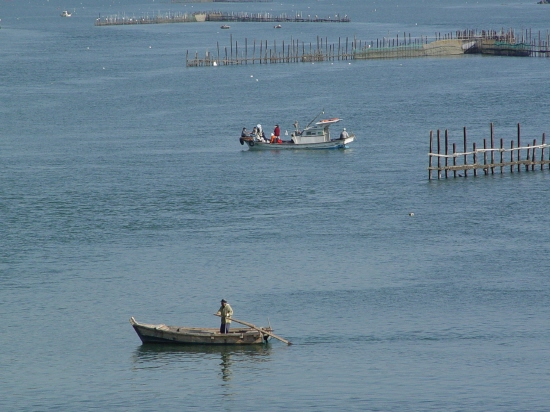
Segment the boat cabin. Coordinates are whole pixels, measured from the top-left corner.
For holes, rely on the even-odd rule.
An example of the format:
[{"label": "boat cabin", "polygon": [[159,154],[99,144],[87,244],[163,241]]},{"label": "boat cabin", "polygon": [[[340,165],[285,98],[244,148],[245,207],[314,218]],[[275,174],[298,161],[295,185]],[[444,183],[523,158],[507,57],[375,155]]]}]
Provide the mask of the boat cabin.
[{"label": "boat cabin", "polygon": [[307,126],[304,130],[300,131],[297,122],[294,123],[295,129],[291,136],[292,140],[295,144],[303,144],[322,143],[331,141],[330,131],[329,129],[330,125],[341,121],[343,119],[336,118],[331,119],[327,119],[317,122],[312,126]]}]

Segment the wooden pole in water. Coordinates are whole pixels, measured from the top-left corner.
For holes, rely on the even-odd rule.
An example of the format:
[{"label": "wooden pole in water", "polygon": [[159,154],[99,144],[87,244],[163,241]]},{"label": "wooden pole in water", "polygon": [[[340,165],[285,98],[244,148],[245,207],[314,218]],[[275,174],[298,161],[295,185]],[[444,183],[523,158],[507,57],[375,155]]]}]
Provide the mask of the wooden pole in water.
[{"label": "wooden pole in water", "polygon": [[[541,150],[541,170],[543,170],[544,166],[543,161],[544,163],[544,154],[545,148],[543,147]],[[542,139],[542,145],[544,146],[546,144],[545,132],[544,134],[543,132]],[[550,165],[549,163],[549,167],[550,169]]]},{"label": "wooden pole in water", "polygon": [[[456,143],[453,143],[453,166],[456,166]],[[453,170],[454,178],[458,177],[457,176],[457,172],[456,169]]]},{"label": "wooden pole in water", "polygon": [[502,167],[503,161],[503,156],[504,152],[503,151],[504,145],[502,137],[500,140],[500,162],[501,164],[500,169],[500,173],[503,174],[503,165]]},{"label": "wooden pole in water", "polygon": [[446,154],[445,161],[445,177],[447,180],[448,176],[448,169],[447,171],[448,163],[448,156],[447,158],[448,152],[448,131],[446,128],[445,133],[445,156]]},{"label": "wooden pole in water", "polygon": [[291,51],[291,45],[289,44],[287,44],[287,62],[292,62],[293,47],[293,43],[292,46],[292,54]]},{"label": "wooden pole in water", "polygon": [[536,140],[535,138],[533,141],[533,144],[532,157],[531,162],[532,162],[531,166],[531,170],[534,171],[535,167],[536,153],[536,148],[535,146],[537,145]]},{"label": "wooden pole in water", "polygon": [[430,131],[429,150],[429,180],[431,180],[432,174],[432,169],[431,171],[432,163],[432,149],[433,135],[433,131]]},{"label": "wooden pole in water", "polygon": [[[464,153],[468,152],[467,151],[467,134],[466,127],[463,127],[463,137]],[[466,166],[468,165],[467,156],[468,155],[464,154],[464,165]],[[466,167],[464,170],[464,176],[467,177],[468,175],[468,170]]]},{"label": "wooden pole in water", "polygon": [[476,148],[476,144],[474,141],[473,146],[473,159],[474,167],[473,171],[474,173],[474,177],[478,176],[477,175],[477,167],[476,169],[477,163],[477,155]]},{"label": "wooden pole in water", "polygon": [[514,161],[514,142],[515,141],[511,140],[511,144],[510,159],[511,164],[510,167],[510,172],[513,173],[514,169],[513,163]]},{"label": "wooden pole in water", "polygon": [[[484,172],[486,176],[488,174],[487,161],[487,152],[485,151],[483,152],[484,158]],[[487,149],[486,144],[486,139],[483,139],[483,146],[484,150]]]},{"label": "wooden pole in water", "polygon": [[529,166],[530,155],[531,149],[530,144],[527,144],[526,161],[525,166],[525,170],[528,171],[529,171]]},{"label": "wooden pole in water", "polygon": [[[495,132],[493,127],[493,123],[491,123],[491,164],[495,164],[495,153],[493,150],[495,147]],[[495,173],[495,168],[493,167],[491,167],[491,174],[494,175]]]},{"label": "wooden pole in water", "polygon": [[520,123],[518,123],[517,126],[517,145],[518,149],[517,158],[518,162],[517,169],[519,173],[520,171],[520,162],[519,164],[521,157],[521,151],[519,148],[521,147],[520,138]]},{"label": "wooden pole in water", "polygon": [[441,175],[440,171],[441,167],[441,157],[439,156],[441,153],[440,146],[441,148],[440,135],[440,131],[438,128],[437,133],[437,155],[438,153],[437,161],[438,159],[437,166],[438,170],[437,171],[438,179],[440,179]]}]

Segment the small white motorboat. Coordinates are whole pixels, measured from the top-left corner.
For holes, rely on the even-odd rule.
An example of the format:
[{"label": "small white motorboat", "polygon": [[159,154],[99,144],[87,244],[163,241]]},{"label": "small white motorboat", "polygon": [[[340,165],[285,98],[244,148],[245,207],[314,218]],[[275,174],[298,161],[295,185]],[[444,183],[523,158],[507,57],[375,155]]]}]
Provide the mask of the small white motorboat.
[{"label": "small white motorboat", "polygon": [[223,25],[219,27],[222,29],[230,29],[230,26],[228,25]]},{"label": "small white motorboat", "polygon": [[61,16],[62,17],[71,17],[72,14],[69,11],[65,10],[66,11],[62,11]]},{"label": "small white motorboat", "polygon": [[277,139],[272,135],[270,139],[266,139],[258,133],[253,133],[247,136],[242,136],[239,138],[241,145],[247,144],[250,150],[283,150],[288,149],[292,150],[305,149],[344,149],[355,140],[355,134],[347,132],[345,128],[342,131],[336,138],[332,138],[329,130],[330,126],[343,120],[340,118],[332,118],[315,121],[323,112],[317,116],[302,130],[300,130],[298,122],[293,123],[295,130],[290,134],[291,140],[285,140]]}]

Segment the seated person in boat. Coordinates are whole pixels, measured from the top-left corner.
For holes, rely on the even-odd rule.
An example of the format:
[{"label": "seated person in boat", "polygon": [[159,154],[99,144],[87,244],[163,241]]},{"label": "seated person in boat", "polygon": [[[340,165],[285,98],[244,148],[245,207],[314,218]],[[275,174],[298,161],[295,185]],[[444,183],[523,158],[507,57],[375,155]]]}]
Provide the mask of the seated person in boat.
[{"label": "seated person in boat", "polygon": [[245,126],[242,130],[241,135],[241,137],[249,137],[249,134]]},{"label": "seated person in boat", "polygon": [[265,134],[261,125],[262,124],[259,124],[255,127],[257,127],[258,135],[263,139],[267,138],[265,136]]},{"label": "seated person in boat", "polygon": [[264,138],[259,135],[255,135],[255,139],[254,139],[255,141],[264,143],[267,141]]},{"label": "seated person in boat", "polygon": [[260,124],[258,124],[253,130],[253,136],[254,136],[256,141],[262,142],[266,142],[265,135],[265,134],[262,129]]},{"label": "seated person in boat", "polygon": [[231,316],[233,315],[233,311],[231,307],[226,300],[222,299],[221,302],[221,306],[217,313],[221,317],[220,334],[229,333],[231,321]]}]

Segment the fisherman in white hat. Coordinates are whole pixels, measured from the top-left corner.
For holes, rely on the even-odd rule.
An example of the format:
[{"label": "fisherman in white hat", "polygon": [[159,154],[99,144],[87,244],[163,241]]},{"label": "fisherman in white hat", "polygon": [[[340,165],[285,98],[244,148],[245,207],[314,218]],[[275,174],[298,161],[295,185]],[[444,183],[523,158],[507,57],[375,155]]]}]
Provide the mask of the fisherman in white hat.
[{"label": "fisherman in white hat", "polygon": [[340,139],[343,140],[344,140],[349,137],[349,135],[346,130],[346,128],[343,128],[343,130],[340,135]]}]

